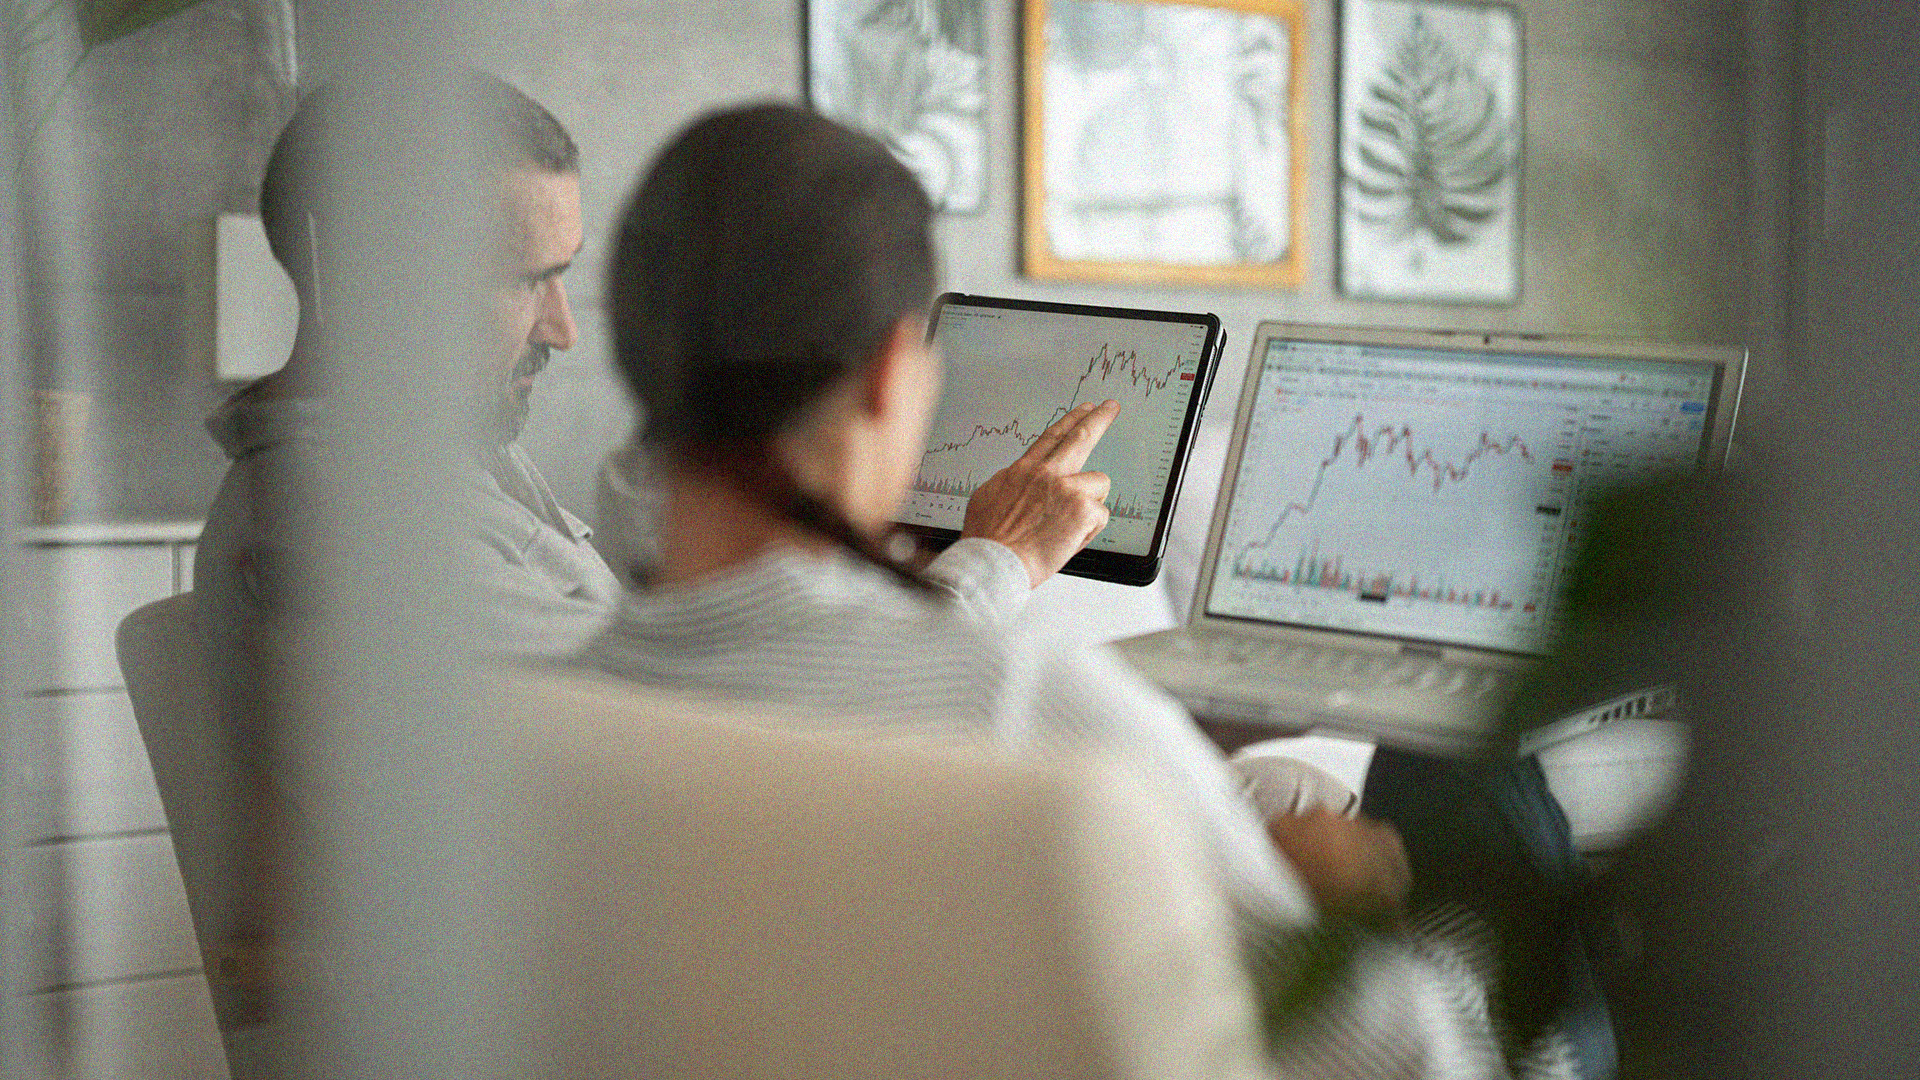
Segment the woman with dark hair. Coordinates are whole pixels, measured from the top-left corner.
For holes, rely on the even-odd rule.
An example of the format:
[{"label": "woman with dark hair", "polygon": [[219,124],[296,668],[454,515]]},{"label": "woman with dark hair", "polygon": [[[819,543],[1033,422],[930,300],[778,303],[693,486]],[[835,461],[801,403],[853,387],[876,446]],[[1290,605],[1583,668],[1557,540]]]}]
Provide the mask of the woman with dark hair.
[{"label": "woman with dark hair", "polygon": [[[937,394],[939,367],[922,344],[935,278],[928,198],[913,177],[878,143],[799,109],[763,106],[711,117],[689,129],[663,154],[627,207],[616,240],[608,282],[617,366],[646,412],[645,439],[680,482],[729,500],[744,494],[750,507],[835,544],[917,588],[927,584],[879,553],[873,537],[892,517],[915,462],[901,451],[918,447]],[[965,532],[1011,540],[1035,586],[1104,527],[1107,478],[1097,473],[1073,474],[1049,448],[1080,465],[1119,406],[1108,402],[1077,411],[1039,441],[1027,464],[1056,466],[1043,471],[1022,467],[985,488]],[[1020,520],[1002,520],[1018,506],[1026,511]]]},{"label": "woman with dark hair", "polygon": [[657,563],[628,594],[614,623],[587,651],[591,663],[652,684],[715,691],[806,708],[827,718],[876,717],[1013,745],[1118,747],[1181,790],[1249,907],[1269,917],[1301,918],[1309,908],[1218,759],[1177,707],[1108,654],[1050,648],[1012,624],[1025,596],[1106,525],[1106,476],[1077,471],[1119,407],[1113,402],[1076,409],[1041,436],[1017,465],[990,479],[970,501],[963,538],[919,572],[884,551],[884,535],[912,477],[939,392],[941,365],[923,341],[936,281],[928,199],[914,178],[877,142],[801,109],[767,104],[713,115],[694,124],[664,151],[626,207],[612,251],[608,285],[616,364],[646,413],[645,444],[665,486]]},{"label": "woman with dark hair", "polygon": [[[935,281],[928,198],[881,144],[798,108],[764,104],[700,119],[667,147],[630,200],[619,223],[607,284],[617,366],[646,414],[645,449],[665,488],[656,564],[637,572],[613,623],[583,654],[588,664],[648,684],[778,704],[782,716],[818,716],[820,727],[866,727],[971,740],[1041,754],[1095,749],[1124,759],[1156,783],[1190,821],[1250,933],[1270,942],[1313,926],[1316,909],[1380,916],[1405,889],[1405,862],[1391,829],[1334,815],[1304,815],[1269,836],[1221,758],[1179,707],[1106,650],[1067,649],[1022,629],[1016,617],[1024,597],[1105,526],[1106,476],[1078,471],[1119,406],[1080,406],[1046,431],[1019,462],[984,483],[969,504],[963,538],[920,571],[887,553],[887,528],[913,477],[939,392],[941,366],[923,342]],[[1415,950],[1368,939],[1348,991],[1332,991],[1281,1059],[1311,1075],[1367,1061],[1398,1063],[1383,1075],[1450,1075],[1494,1062],[1473,983],[1452,977]],[[1280,950],[1292,970],[1327,951]],[[1290,990],[1268,1000],[1308,1001]]]}]

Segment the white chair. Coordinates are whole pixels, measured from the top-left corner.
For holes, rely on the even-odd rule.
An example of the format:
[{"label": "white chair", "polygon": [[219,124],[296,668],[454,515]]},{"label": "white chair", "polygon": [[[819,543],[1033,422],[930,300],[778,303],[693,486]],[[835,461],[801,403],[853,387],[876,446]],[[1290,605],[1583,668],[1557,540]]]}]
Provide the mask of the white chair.
[{"label": "white chair", "polygon": [[511,688],[505,742],[516,768],[508,805],[517,807],[531,884],[523,892],[547,1069],[552,1075],[805,1080],[1006,1078],[1230,1078],[1264,1076],[1267,1067],[1224,896],[1205,874],[1192,838],[1128,772],[1094,762],[1040,763],[969,751],[774,729],[763,712],[647,696],[607,679],[543,673]]},{"label": "white chair", "polygon": [[116,633],[117,656],[168,821],[209,983],[215,1010],[223,1028],[230,1027],[235,1004],[218,974],[235,893],[236,863],[244,819],[236,801],[240,796],[237,766],[207,671],[207,658],[195,621],[193,596],[189,591],[136,608],[120,623]]}]

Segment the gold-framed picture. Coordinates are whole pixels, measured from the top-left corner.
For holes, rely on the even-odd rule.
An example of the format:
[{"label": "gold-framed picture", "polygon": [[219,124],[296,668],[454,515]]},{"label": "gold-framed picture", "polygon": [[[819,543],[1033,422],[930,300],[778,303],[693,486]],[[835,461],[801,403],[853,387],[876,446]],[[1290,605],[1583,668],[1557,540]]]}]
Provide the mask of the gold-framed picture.
[{"label": "gold-framed picture", "polygon": [[1143,283],[1295,287],[1302,283],[1306,125],[1304,113],[1305,17],[1302,0],[1027,0],[1023,33],[1024,69],[1022,256],[1024,273],[1035,278]]}]

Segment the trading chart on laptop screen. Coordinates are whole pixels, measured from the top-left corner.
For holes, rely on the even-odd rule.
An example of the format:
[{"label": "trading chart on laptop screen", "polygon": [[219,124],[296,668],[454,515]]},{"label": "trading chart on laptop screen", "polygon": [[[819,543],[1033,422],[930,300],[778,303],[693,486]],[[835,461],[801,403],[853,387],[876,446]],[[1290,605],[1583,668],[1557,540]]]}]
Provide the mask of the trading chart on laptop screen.
[{"label": "trading chart on laptop screen", "polygon": [[1116,399],[1122,409],[1084,467],[1110,475],[1110,523],[1089,547],[1140,555],[1151,547],[1207,341],[1206,327],[1200,324],[974,307],[956,303],[943,306],[935,337],[947,359],[945,392],[901,518],[906,522],[959,529],[968,499],[978,485],[1022,455],[1044,429],[1077,404]]},{"label": "trading chart on laptop screen", "polygon": [[1515,652],[1539,652],[1548,644],[1556,605],[1581,529],[1582,508],[1599,491],[1665,470],[1693,468],[1702,457],[1714,387],[1715,365],[1583,357],[1503,355],[1275,339],[1264,356],[1207,602],[1208,614],[1398,636]]}]

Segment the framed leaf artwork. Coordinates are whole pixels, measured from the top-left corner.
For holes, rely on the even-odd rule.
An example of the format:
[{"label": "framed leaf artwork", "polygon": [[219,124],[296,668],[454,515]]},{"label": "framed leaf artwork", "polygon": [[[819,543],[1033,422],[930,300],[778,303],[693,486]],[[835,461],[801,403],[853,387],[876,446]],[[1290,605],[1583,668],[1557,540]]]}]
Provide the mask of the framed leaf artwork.
[{"label": "framed leaf artwork", "polygon": [[983,0],[807,0],[805,26],[806,83],[809,102],[821,113],[879,138],[920,178],[936,208],[949,213],[974,213],[984,208],[986,179],[986,69]]},{"label": "framed leaf artwork", "polygon": [[1024,14],[1022,263],[1026,274],[1039,278],[1149,283],[1297,286],[1302,278],[1305,22],[1302,0],[1026,0]]},{"label": "framed leaf artwork", "polygon": [[1508,5],[1425,0],[1344,0],[1340,14],[1338,165],[1337,279],[1341,293],[1358,298],[1473,303],[1515,303],[1520,293],[1520,205],[1522,154],[1522,50],[1520,14]]}]

